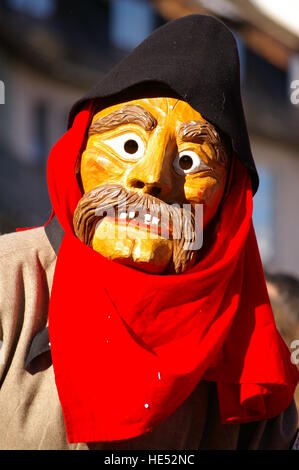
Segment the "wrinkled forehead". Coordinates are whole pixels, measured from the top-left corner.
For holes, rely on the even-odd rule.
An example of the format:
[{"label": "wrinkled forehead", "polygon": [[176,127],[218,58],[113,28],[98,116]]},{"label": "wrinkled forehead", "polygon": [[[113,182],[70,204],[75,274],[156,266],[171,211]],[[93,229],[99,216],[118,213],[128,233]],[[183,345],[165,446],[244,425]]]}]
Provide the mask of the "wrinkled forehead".
[{"label": "wrinkled forehead", "polygon": [[143,110],[150,114],[147,115],[152,117],[160,124],[166,124],[167,121],[170,124],[173,120],[183,122],[194,120],[205,122],[207,122],[198,111],[191,107],[191,105],[184,101],[170,97],[157,97],[153,98],[142,98],[124,102],[104,108],[94,115],[91,125],[100,119],[114,113],[118,118],[120,125],[121,123],[121,113],[124,109],[124,113],[133,109],[142,116]]}]

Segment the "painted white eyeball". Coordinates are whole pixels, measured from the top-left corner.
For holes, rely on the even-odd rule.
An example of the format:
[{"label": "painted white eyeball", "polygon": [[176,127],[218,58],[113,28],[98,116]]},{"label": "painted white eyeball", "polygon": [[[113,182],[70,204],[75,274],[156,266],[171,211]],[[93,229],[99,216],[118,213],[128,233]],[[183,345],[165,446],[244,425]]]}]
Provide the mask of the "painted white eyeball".
[{"label": "painted white eyeball", "polygon": [[209,166],[204,162],[196,152],[190,150],[186,150],[179,153],[173,161],[173,165],[175,170],[178,174],[183,175],[194,173],[203,170],[208,170]]},{"label": "painted white eyeball", "polygon": [[110,138],[103,141],[106,145],[110,146],[119,156],[125,160],[131,161],[135,161],[144,156],[145,146],[143,141],[136,133],[132,132],[128,132],[115,137]]}]

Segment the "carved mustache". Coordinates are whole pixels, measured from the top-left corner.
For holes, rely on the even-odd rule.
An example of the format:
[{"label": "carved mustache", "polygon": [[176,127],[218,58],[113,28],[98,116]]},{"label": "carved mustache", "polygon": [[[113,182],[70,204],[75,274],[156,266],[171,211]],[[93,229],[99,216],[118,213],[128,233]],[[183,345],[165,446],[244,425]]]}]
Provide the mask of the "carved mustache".
[{"label": "carved mustache", "polygon": [[194,213],[191,206],[189,211],[177,204],[171,205],[149,194],[144,194],[128,190],[118,184],[102,185],[84,194],[78,203],[73,218],[73,225],[76,236],[83,242],[89,246],[92,246],[92,242],[97,224],[107,215],[113,214],[116,218],[130,210],[132,214],[138,212],[149,214],[148,221],[153,220],[154,217],[171,227],[171,237],[173,240],[173,267],[175,272],[183,272],[195,255],[190,248],[194,240],[196,227],[195,222]]}]

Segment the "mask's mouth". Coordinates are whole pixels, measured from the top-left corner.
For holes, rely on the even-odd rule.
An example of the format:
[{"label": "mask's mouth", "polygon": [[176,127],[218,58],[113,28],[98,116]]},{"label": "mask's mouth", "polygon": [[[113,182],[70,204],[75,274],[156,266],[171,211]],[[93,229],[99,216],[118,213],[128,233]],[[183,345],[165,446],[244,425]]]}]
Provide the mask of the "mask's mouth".
[{"label": "mask's mouth", "polygon": [[168,239],[172,239],[173,235],[173,224],[170,217],[166,217],[160,213],[155,212],[154,214],[143,208],[129,209],[123,210],[119,210],[115,214],[115,216],[109,213],[101,219],[97,225],[98,226],[104,219],[113,223],[118,226],[129,227],[135,228],[149,234],[158,235],[164,238]]}]

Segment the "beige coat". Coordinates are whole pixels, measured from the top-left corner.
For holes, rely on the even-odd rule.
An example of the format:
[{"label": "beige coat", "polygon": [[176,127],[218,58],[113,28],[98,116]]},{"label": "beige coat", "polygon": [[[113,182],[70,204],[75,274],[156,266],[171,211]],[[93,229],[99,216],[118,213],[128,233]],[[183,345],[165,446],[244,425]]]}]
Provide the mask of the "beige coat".
[{"label": "beige coat", "polygon": [[219,417],[217,395],[215,384],[207,382],[201,382],[193,393],[175,413],[151,432],[135,438],[115,443],[69,444],[66,436],[63,415],[56,389],[49,344],[45,344],[48,306],[56,259],[56,255],[63,233],[55,217],[47,229],[41,227],[0,237],[0,428],[0,449],[87,449],[92,448],[112,450],[121,449],[233,449],[240,448],[287,449],[293,444],[297,427],[297,415],[294,403],[278,417],[264,422],[253,423],[246,425],[221,425]]}]

